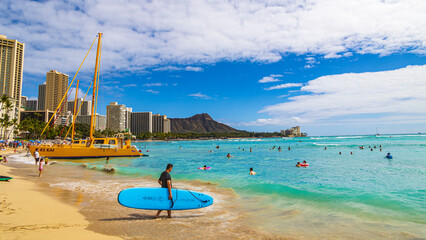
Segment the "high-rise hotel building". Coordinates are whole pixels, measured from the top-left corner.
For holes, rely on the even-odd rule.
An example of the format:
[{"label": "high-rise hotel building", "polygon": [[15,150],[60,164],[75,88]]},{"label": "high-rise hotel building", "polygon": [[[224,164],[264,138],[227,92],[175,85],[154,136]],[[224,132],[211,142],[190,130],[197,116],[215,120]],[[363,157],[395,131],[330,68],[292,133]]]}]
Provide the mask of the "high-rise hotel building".
[{"label": "high-rise hotel building", "polygon": [[127,119],[128,121],[128,110],[125,105],[120,105],[116,102],[110,102],[110,105],[107,105],[106,122],[106,128],[107,128],[113,131],[117,131],[121,132],[126,130],[126,126],[128,125]]},{"label": "high-rise hotel building", "polygon": [[132,134],[137,135],[141,133],[147,132],[152,133],[153,131],[153,126],[152,122],[153,118],[152,112],[132,112],[131,115],[131,130]]},{"label": "high-rise hotel building", "polygon": [[9,113],[12,119],[16,117],[19,121],[19,111],[21,104],[21,96],[22,88],[23,72],[24,52],[25,44],[18,42],[17,40],[7,39],[5,35],[0,35],[0,95],[4,94],[8,95],[13,102],[14,107],[13,114]]},{"label": "high-rise hotel building", "polygon": [[152,130],[153,132],[170,133],[171,129],[170,119],[169,118],[168,120],[166,115],[165,115],[156,114],[152,115]]},{"label": "high-rise hotel building", "polygon": [[[83,98],[77,98],[76,112],[77,111],[78,111],[76,115],[78,116],[87,115],[91,115],[92,103],[92,101],[83,101]],[[75,100],[72,100],[68,101],[68,111],[71,111],[72,114],[74,114],[74,104]],[[81,109],[80,110],[80,111],[77,110]]]},{"label": "high-rise hotel building", "polygon": [[[69,76],[63,73],[54,70],[50,70],[46,75],[45,109],[55,111],[57,107],[60,103],[63,97],[67,91],[68,86],[68,82]],[[67,102],[65,98],[60,109],[62,113],[66,113],[67,109]]]},{"label": "high-rise hotel building", "polygon": [[46,83],[39,85],[38,94],[38,105],[37,109],[40,110],[45,110],[46,93]]}]

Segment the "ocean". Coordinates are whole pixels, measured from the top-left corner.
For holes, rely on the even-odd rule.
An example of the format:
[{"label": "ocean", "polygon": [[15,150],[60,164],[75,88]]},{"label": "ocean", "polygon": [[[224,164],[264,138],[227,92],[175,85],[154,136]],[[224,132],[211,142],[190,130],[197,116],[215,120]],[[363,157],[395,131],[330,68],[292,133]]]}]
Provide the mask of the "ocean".
[{"label": "ocean", "polygon": [[[426,231],[426,134],[405,134],[405,135],[355,136],[325,136],[297,138],[237,139],[152,142],[138,142],[133,144],[150,156],[139,158],[121,158],[111,159],[107,165],[104,159],[98,160],[65,162],[64,165],[79,165],[84,161],[86,169],[96,169],[104,172],[105,167],[115,169],[115,174],[110,176],[117,182],[140,178],[151,179],[154,187],[157,179],[168,163],[172,163],[174,167],[171,173],[174,188],[191,188],[191,183],[197,183],[197,191],[203,190],[203,185],[213,185],[220,189],[230,191],[237,196],[238,208],[231,208],[235,213],[246,215],[241,221],[248,226],[252,226],[278,235],[306,239],[317,238],[394,239],[408,239],[425,238]],[[57,182],[51,186],[71,189],[66,182]],[[296,163],[304,161],[308,162],[310,167],[295,167]],[[226,212],[226,201],[222,199],[218,199],[223,206]],[[248,174],[251,167],[257,174],[253,176]],[[212,168],[208,170],[198,170],[205,165]],[[394,159],[384,158],[389,151]],[[229,152],[233,157],[225,157]]]}]

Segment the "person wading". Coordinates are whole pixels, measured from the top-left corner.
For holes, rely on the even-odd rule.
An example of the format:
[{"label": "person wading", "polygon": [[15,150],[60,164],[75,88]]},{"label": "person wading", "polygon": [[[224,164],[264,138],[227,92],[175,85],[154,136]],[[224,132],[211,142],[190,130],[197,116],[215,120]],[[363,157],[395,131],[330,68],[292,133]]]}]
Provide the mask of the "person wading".
[{"label": "person wading", "polygon": [[[158,182],[162,187],[163,188],[167,188],[168,190],[169,195],[168,199],[173,201],[173,198],[171,190],[172,186],[172,182],[170,174],[173,168],[173,164],[169,163],[166,168],[166,169],[161,175],[158,181]],[[157,215],[156,213],[155,218],[158,218],[162,210],[158,210]],[[171,217],[171,210],[167,210],[168,216],[170,219]]]}]

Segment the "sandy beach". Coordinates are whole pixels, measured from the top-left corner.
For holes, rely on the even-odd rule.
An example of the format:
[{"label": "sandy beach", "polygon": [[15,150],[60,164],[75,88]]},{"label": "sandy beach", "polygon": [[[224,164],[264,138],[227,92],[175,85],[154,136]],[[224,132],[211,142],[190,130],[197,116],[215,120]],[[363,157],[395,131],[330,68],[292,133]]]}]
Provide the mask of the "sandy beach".
[{"label": "sandy beach", "polygon": [[0,186],[0,239],[4,240],[11,239],[120,239],[118,238],[104,235],[87,230],[89,223],[82,214],[78,212],[78,208],[65,203],[43,192],[42,188],[37,184],[22,177],[11,173],[11,168],[4,163],[0,163],[0,175],[14,177],[9,182],[1,181]]}]

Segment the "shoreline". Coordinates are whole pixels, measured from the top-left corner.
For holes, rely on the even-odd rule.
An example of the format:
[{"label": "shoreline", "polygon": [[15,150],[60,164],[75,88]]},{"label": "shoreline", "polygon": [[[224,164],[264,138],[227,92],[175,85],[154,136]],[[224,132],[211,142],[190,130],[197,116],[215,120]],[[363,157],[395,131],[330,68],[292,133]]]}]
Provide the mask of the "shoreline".
[{"label": "shoreline", "polygon": [[13,169],[1,162],[0,169],[0,175],[6,175],[14,178],[8,182],[0,182],[0,207],[0,239],[83,239],[120,239],[115,237],[96,233],[86,229],[90,224],[80,212],[78,208],[69,205],[43,192],[42,187],[24,177],[12,173]]},{"label": "shoreline", "polygon": [[[188,151],[178,149],[176,145],[170,144],[166,147],[153,143],[157,148],[156,159],[143,158],[133,160],[127,159],[113,159],[108,164],[101,161],[58,161],[47,166],[41,178],[31,176],[37,172],[32,159],[21,154],[10,157],[13,174],[37,183],[40,191],[78,209],[89,223],[87,229],[94,232],[127,239],[158,239],[166,237],[184,239],[200,237],[210,239],[219,237],[233,239],[388,239],[392,237],[403,239],[413,239],[422,236],[422,223],[405,222],[403,218],[395,219],[386,217],[387,213],[371,216],[370,210],[382,209],[382,206],[368,205],[368,202],[347,200],[338,204],[361,210],[361,214],[348,211],[333,211],[333,206],[322,201],[313,201],[295,196],[294,190],[285,186],[277,188],[270,194],[264,194],[261,188],[260,192],[244,191],[229,184],[222,184],[211,178],[204,178],[202,174],[196,178],[176,176],[173,183],[174,188],[188,189],[209,194],[214,197],[215,203],[210,207],[198,210],[182,211],[174,211],[172,219],[154,219],[154,211],[125,208],[118,204],[116,198],[120,190],[131,187],[158,187],[156,176],[159,170],[156,162],[160,161],[162,165],[168,162],[167,157],[172,153],[180,153],[181,164],[185,164],[182,159],[188,159],[192,161],[191,165],[197,165],[198,157],[188,157]],[[215,155],[205,155],[211,157],[203,160],[217,165],[215,169],[228,168],[231,163],[228,159],[222,159],[220,151]],[[299,176],[319,168],[325,164],[314,160],[312,170],[308,171],[298,169],[286,172],[290,176]],[[370,159],[378,159],[380,153],[360,150],[359,154],[363,154],[366,162]],[[319,147],[316,152],[322,153],[324,159],[331,154]],[[328,162],[342,161],[343,157],[336,157]],[[389,167],[387,161],[375,165]],[[133,164],[139,172],[130,171]],[[287,153],[272,153],[280,160],[278,154],[291,154]],[[266,146],[276,144],[275,141],[271,141]],[[236,158],[233,162],[238,165],[240,161]],[[229,145],[236,149],[241,145]],[[255,182],[247,187],[256,187]],[[255,148],[254,154],[261,152]],[[208,148],[212,144],[203,144]],[[221,150],[227,152],[230,147]],[[107,172],[107,168],[116,170]],[[193,173],[184,171],[184,175]],[[285,194],[276,194],[277,190]],[[357,146],[348,145],[350,149]],[[286,164],[287,160],[279,163]]]},{"label": "shoreline", "polygon": [[[33,196],[30,198],[22,197],[25,203],[18,202],[14,199],[9,199],[7,204],[20,206],[28,203],[32,210],[25,209],[21,210],[27,214],[33,216],[33,228],[24,230],[15,230],[22,225],[15,223],[8,228],[0,228],[0,237],[5,232],[4,239],[31,239],[61,239],[60,234],[66,234],[72,239],[163,239],[164,237],[178,239],[191,239],[201,235],[203,239],[215,239],[219,237],[233,239],[291,239],[264,230],[248,224],[247,215],[239,204],[238,196],[230,189],[219,188],[213,183],[207,183],[197,180],[192,181],[188,180],[178,181],[173,184],[178,188],[191,189],[204,192],[214,197],[215,203],[207,208],[183,211],[173,211],[171,219],[166,218],[164,212],[159,219],[154,219],[155,211],[149,210],[129,209],[118,204],[116,198],[120,190],[130,187],[158,187],[155,179],[151,176],[138,177],[134,179],[101,171],[94,171],[81,165],[65,165],[60,162],[46,166],[40,179],[36,173],[37,169],[34,165],[9,160],[10,166],[4,167],[0,164],[0,170],[7,169],[3,174],[15,177],[8,184],[13,187],[14,181],[25,182],[32,190],[18,190],[21,196]],[[69,220],[72,224],[57,218],[48,224],[39,223],[36,216],[40,214],[45,214],[53,211],[64,216],[72,216]],[[38,209],[37,202],[32,200],[34,195],[43,199],[51,199],[43,201],[44,208]],[[0,189],[0,196],[14,194],[12,189]],[[8,216],[4,217],[0,214],[1,218],[0,223],[4,226],[10,221]],[[22,215],[15,215],[18,222],[22,220]],[[59,222],[52,231],[53,222]],[[39,228],[48,228],[40,231]]]}]

